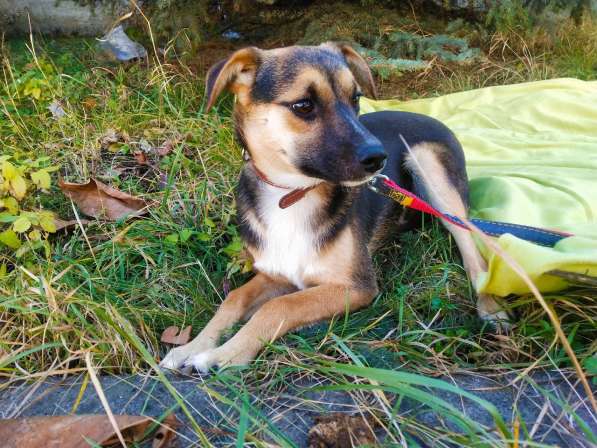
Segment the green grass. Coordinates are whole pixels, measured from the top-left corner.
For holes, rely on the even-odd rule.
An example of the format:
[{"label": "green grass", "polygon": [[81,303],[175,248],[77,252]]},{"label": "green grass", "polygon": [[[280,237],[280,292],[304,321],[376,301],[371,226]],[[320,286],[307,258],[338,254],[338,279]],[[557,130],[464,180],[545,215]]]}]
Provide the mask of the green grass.
[{"label": "green grass", "polygon": [[[143,372],[168,350],[158,339],[165,327],[192,325],[195,335],[213,314],[227,288],[237,286],[248,278],[234,223],[233,187],[242,162],[239,148],[234,141],[229,99],[220,102],[216,113],[204,114],[203,74],[194,74],[179,60],[118,66],[97,56],[92,40],[42,40],[37,38],[33,57],[29,40],[5,41],[1,49],[2,71],[0,82],[0,151],[17,162],[47,156],[67,181],[82,181],[92,176],[151,202],[150,212],[142,218],[113,223],[97,221],[49,236],[47,250],[32,243],[20,255],[7,248],[0,248],[0,305],[0,391],[12,381],[86,371],[85,354],[90,352],[93,365],[105,373]],[[460,426],[461,434],[448,424],[431,429],[398,415],[384,403],[363,403],[363,409],[376,415],[391,440],[434,440],[441,446],[507,446],[513,422],[496,419],[500,432],[479,426],[429,393],[446,385],[405,371],[434,376],[463,371],[505,373],[530,367],[571,368],[545,313],[532,296],[513,297],[509,302],[516,315],[516,327],[510,336],[496,336],[476,318],[473,292],[461,265],[455,246],[437,222],[427,221],[422,229],[403,235],[375,256],[382,291],[369,308],[293,333],[270,345],[251,366],[209,377],[205,387],[224,386],[232,394],[220,399],[234,402],[243,418],[228,427],[256,445],[271,438],[286,446],[284,436],[244,398],[244,393],[276,393],[297,376],[310,376],[359,397],[361,388],[376,389],[377,398],[386,393],[421,401]],[[486,59],[473,66],[435,65],[429,73],[406,80],[399,93],[412,89],[410,96],[444,93],[483,86],[558,76],[597,77],[597,33],[593,24],[587,22],[579,29],[570,27],[550,41],[543,35],[496,34],[483,42]],[[545,298],[556,309],[578,358],[587,365],[596,351],[597,289],[579,288]],[[71,203],[56,186],[58,173],[54,173],[51,191],[32,194],[25,201],[29,210],[49,209],[64,219],[76,218]],[[144,144],[156,148],[168,140],[174,142],[172,152],[163,158],[150,153],[151,167],[138,165],[132,154]],[[101,145],[102,137],[112,130],[129,137],[113,152]],[[54,120],[46,107],[55,99],[61,100],[67,116]],[[21,86],[31,80],[41,89],[39,100],[26,95]]]}]

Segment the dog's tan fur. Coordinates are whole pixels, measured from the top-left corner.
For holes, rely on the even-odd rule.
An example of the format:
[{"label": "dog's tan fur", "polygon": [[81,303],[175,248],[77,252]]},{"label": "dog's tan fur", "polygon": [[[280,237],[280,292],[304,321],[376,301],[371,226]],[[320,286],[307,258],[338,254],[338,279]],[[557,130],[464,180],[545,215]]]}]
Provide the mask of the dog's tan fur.
[{"label": "dog's tan fur", "polygon": [[[245,244],[254,261],[257,274],[244,285],[230,293],[209,323],[193,341],[170,352],[160,365],[174,370],[186,364],[206,372],[210,367],[246,364],[253,359],[265,344],[295,329],[368,305],[378,292],[371,261],[371,252],[384,238],[394,222],[390,206],[382,207],[374,228],[364,228],[353,214],[343,214],[343,203],[347,208],[355,199],[358,191],[338,185],[358,185],[367,179],[348,179],[340,165],[340,181],[329,182],[305,172],[296,161],[301,159],[312,160],[328,133],[347,126],[333,110],[335,104],[355,105],[353,97],[361,88],[371,95],[376,94],[373,80],[364,60],[351,47],[325,44],[300,57],[309,59],[309,63],[295,56],[301,52],[295,47],[264,51],[253,48],[241,50],[212,69],[208,78],[208,107],[212,106],[222,91],[228,89],[236,94],[234,118],[241,141],[249,152],[253,163],[271,182],[291,188],[315,187],[299,202],[285,211],[278,207],[278,200],[289,191],[259,181],[251,167],[246,168],[242,193],[249,196],[248,206],[239,201],[239,212],[246,235]],[[466,206],[446,168],[447,147],[438,142],[422,142],[412,146],[403,163],[406,169],[419,180],[435,208],[466,217]],[[446,224],[462,255],[465,269],[474,283],[486,267],[469,233],[455,226]],[[327,118],[303,119],[284,106],[308,95],[316,95],[322,110],[329,107]],[[279,80],[275,86],[275,98],[261,101],[255,87],[258,67],[269,69],[267,74]],[[505,319],[506,315],[493,297],[480,295],[478,302],[479,315],[489,319]],[[242,319],[249,320],[229,341],[217,346],[222,333]],[[303,64],[288,82],[283,78],[288,66]],[[324,64],[330,56],[330,66],[323,71],[312,61],[321,56],[316,51],[321,51]],[[351,165],[339,156],[337,163]],[[342,65],[335,62],[340,56],[344,57]]]}]

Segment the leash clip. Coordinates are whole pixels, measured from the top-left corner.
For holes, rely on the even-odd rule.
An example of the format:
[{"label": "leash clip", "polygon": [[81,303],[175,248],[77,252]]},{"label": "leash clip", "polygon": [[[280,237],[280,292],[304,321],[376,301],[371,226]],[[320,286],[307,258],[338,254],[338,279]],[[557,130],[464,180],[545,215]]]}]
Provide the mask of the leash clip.
[{"label": "leash clip", "polygon": [[389,177],[385,175],[381,174],[376,174],[367,182],[367,186],[368,188],[376,193],[378,193],[382,194],[380,190],[380,188],[383,184],[384,186],[383,181],[385,181],[389,180]]}]

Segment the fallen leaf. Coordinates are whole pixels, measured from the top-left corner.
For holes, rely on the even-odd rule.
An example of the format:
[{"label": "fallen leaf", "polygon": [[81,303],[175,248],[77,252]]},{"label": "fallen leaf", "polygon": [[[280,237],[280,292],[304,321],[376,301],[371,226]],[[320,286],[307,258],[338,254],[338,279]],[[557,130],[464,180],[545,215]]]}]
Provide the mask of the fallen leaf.
[{"label": "fallen leaf", "polygon": [[133,155],[138,164],[143,165],[147,165],[149,164],[146,153],[142,150],[137,150],[135,151],[134,151]]},{"label": "fallen leaf", "polygon": [[179,332],[179,328],[175,326],[170,326],[164,330],[161,336],[161,340],[162,342],[174,345],[183,345],[187,343],[190,339],[192,327],[188,326],[183,330]]},{"label": "fallen leaf", "polygon": [[160,147],[156,148],[156,151],[158,155],[163,157],[164,156],[168,155],[173,149],[175,142],[172,140],[166,140]]},{"label": "fallen leaf", "polygon": [[104,150],[108,150],[112,152],[117,152],[120,148],[122,143],[126,143],[129,139],[128,135],[124,132],[120,132],[110,127],[99,139],[100,146]]},{"label": "fallen leaf", "polygon": [[54,218],[54,223],[56,227],[56,231],[69,229],[71,227],[78,225],[79,221],[82,225],[88,224],[90,220],[82,219],[78,221],[76,220],[63,220],[58,218]]},{"label": "fallen leaf", "polygon": [[85,109],[92,109],[96,108],[98,104],[96,99],[90,96],[83,99],[83,100],[81,103]]},{"label": "fallen leaf", "polygon": [[152,448],[170,448],[176,446],[175,440],[176,436],[175,430],[181,426],[180,423],[173,414],[171,414],[165,418],[163,424],[158,427],[156,432],[153,438]]},{"label": "fallen leaf", "polygon": [[89,216],[97,218],[115,221],[123,218],[127,216],[136,216],[141,215],[147,212],[147,204],[142,200],[104,184],[101,182],[92,178],[85,184],[68,183],[60,179],[58,184],[65,195],[72,199],[82,212]]},{"label": "fallen leaf", "polygon": [[147,138],[152,139],[156,138],[156,137],[164,135],[168,130],[168,128],[160,127],[160,121],[158,120],[152,120],[148,123],[156,126],[152,126],[154,127],[144,129],[143,131],[143,135]]},{"label": "fallen leaf", "polygon": [[378,442],[373,430],[377,425],[376,421],[370,417],[364,417],[361,415],[350,415],[342,413],[332,413],[315,417],[316,425],[309,430],[308,437],[308,444],[309,448],[349,448],[363,445],[372,446],[376,446]]},{"label": "fallen leaf", "polygon": [[[94,441],[101,446],[111,446],[119,444],[114,429],[106,415],[80,415],[76,416],[50,416],[0,420],[0,439],[4,448],[44,448],[48,446],[54,446],[64,448],[75,448],[88,445],[86,439]],[[147,430],[152,426],[153,422],[150,418],[142,416],[122,415],[116,415],[115,418],[118,426],[126,442],[132,443],[144,440]],[[174,431],[180,424],[174,415],[169,415],[160,426],[161,431],[156,431],[153,437],[152,448],[167,448],[172,447],[175,436]]]},{"label": "fallen leaf", "polygon": [[107,147],[106,149],[110,152],[112,153],[116,153],[120,151],[123,146],[123,144],[119,143],[110,143]]}]

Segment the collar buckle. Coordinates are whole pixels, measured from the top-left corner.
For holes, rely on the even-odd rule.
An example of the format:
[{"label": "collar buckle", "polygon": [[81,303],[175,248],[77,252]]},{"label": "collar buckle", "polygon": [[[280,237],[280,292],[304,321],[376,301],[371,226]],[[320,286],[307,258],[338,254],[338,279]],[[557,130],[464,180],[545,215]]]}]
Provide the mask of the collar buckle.
[{"label": "collar buckle", "polygon": [[367,186],[368,188],[376,193],[381,193],[380,188],[382,188],[385,186],[383,182],[390,179],[389,178],[389,177],[385,175],[381,174],[376,174],[367,182]]}]

